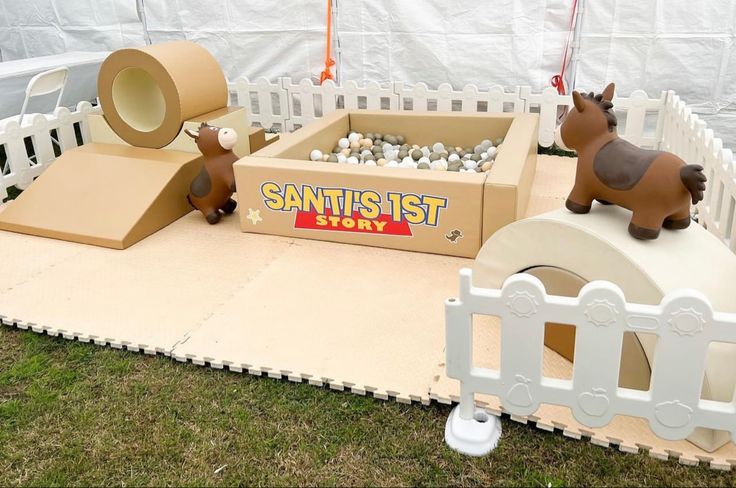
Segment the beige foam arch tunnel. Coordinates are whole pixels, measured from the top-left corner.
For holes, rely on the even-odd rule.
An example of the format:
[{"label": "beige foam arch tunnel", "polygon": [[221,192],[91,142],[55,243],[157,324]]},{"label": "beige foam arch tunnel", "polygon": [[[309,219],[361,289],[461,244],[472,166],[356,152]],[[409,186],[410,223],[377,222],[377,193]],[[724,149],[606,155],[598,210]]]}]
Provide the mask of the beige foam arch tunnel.
[{"label": "beige foam arch tunnel", "polygon": [[[482,247],[473,265],[474,286],[498,288],[508,276],[518,272],[528,272],[543,280],[549,293],[574,296],[587,281],[607,280],[619,285],[629,302],[658,304],[666,293],[679,288],[694,288],[707,295],[716,310],[736,313],[736,257],[714,236],[701,226],[695,224],[683,231],[663,231],[657,241],[641,241],[631,238],[625,229],[626,211],[617,207],[596,205],[590,215],[575,215],[563,209],[513,223],[496,232]],[[731,401],[734,392],[736,349],[733,345],[713,344],[709,350],[702,396],[710,399]],[[620,385],[647,390],[657,337],[646,333],[625,338]],[[572,327],[548,326],[544,344],[571,360],[574,341]],[[727,433],[698,429],[688,439],[702,449],[712,451],[725,444],[729,438]]]}]

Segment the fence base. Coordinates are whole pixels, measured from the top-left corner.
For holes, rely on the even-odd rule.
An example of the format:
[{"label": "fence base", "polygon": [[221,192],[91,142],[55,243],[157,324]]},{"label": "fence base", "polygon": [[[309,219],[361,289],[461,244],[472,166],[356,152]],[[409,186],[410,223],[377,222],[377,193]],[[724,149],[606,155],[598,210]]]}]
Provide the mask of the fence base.
[{"label": "fence base", "polygon": [[458,405],[451,412],[446,424],[445,433],[445,440],[449,447],[463,454],[474,456],[482,456],[487,454],[495,448],[501,435],[501,421],[497,416],[487,414],[483,409],[476,408],[472,419],[463,419],[460,415],[460,406]]}]

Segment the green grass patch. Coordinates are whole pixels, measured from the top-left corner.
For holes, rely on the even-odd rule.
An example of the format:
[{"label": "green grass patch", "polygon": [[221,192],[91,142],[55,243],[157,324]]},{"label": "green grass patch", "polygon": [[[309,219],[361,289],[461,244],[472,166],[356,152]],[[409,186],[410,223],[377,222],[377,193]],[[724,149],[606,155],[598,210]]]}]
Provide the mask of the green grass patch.
[{"label": "green grass patch", "polygon": [[524,486],[623,485],[735,486],[736,475],[616,452],[505,420],[500,447],[489,456],[472,459],[449,450],[442,439],[449,406],[409,406],[305,385],[181,364],[161,356],[154,357],[69,341],[0,326],[0,485],[257,485],[280,486],[307,485],[438,485],[520,485]]}]

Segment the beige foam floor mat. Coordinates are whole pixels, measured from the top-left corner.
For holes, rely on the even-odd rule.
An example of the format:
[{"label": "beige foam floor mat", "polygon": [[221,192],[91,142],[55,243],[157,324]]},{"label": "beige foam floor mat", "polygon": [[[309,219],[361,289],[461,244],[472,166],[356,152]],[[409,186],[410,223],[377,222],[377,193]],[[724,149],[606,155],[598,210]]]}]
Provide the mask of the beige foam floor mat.
[{"label": "beige foam floor mat", "polygon": [[[120,348],[169,355],[181,361],[299,381],[406,402],[428,403],[432,399],[446,403],[457,399],[458,384],[444,375],[444,299],[457,294],[459,269],[472,263],[466,259],[314,241],[241,233],[236,215],[210,227],[194,212],[123,252],[0,231],[0,311],[3,323],[53,335]],[[560,428],[568,437],[588,437],[598,445],[617,445],[625,451],[645,450],[657,458],[678,457],[682,463],[710,462],[711,467],[725,469],[736,462],[736,446],[730,444],[709,455],[686,441],[668,442],[656,439],[642,420],[621,417],[603,429],[585,429],[563,408],[545,405],[530,419],[541,429]],[[574,176],[574,159],[541,156],[528,213],[533,215],[560,207]],[[478,364],[491,368],[500,356],[492,322],[476,338]],[[548,349],[545,359],[545,375],[570,375],[571,364]],[[492,412],[501,413],[497,401],[491,397],[478,399]]]}]

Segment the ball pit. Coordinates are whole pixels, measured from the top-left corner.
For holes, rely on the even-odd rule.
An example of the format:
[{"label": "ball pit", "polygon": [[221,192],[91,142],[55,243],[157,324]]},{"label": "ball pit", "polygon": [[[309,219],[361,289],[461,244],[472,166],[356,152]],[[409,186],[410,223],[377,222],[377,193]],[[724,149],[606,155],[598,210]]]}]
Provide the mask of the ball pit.
[{"label": "ball pit", "polygon": [[422,146],[407,143],[403,135],[385,134],[368,132],[364,134],[357,132],[351,132],[338,140],[331,153],[323,153],[318,149],[311,150],[310,160],[344,164],[357,164],[367,166],[377,166],[396,168],[474,173],[486,172],[491,169],[503,142],[503,138],[496,138],[495,143],[490,139],[485,139],[473,147],[462,147],[440,142]]}]

